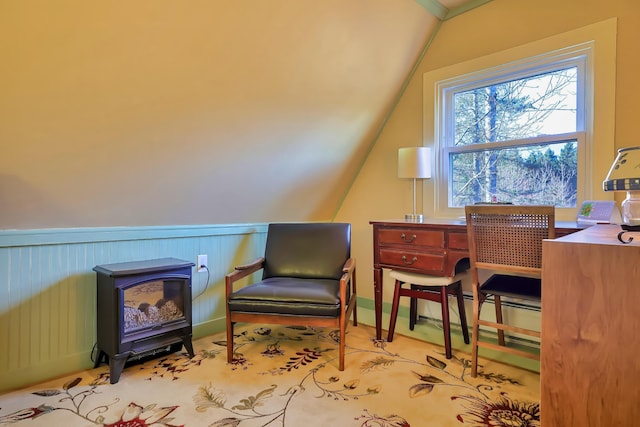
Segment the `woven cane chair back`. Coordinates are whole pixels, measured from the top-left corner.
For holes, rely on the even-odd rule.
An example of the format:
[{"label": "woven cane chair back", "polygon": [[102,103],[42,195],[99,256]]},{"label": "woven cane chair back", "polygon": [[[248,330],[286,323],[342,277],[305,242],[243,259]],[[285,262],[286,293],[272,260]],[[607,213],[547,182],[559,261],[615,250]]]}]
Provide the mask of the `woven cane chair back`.
[{"label": "woven cane chair back", "polygon": [[478,268],[525,272],[540,272],[542,265],[542,240],[555,238],[555,210],[553,206],[481,205],[466,206],[466,220],[469,233],[470,256]]}]

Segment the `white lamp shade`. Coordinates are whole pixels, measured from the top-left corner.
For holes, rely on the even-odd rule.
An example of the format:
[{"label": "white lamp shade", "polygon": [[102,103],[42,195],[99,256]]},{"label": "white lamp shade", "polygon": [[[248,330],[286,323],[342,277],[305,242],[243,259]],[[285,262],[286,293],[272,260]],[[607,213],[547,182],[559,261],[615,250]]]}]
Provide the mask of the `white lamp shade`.
[{"label": "white lamp shade", "polygon": [[618,150],[618,154],[603,184],[604,191],[621,191],[640,190],[640,147],[630,147]]},{"label": "white lamp shade", "polygon": [[405,148],[400,148],[398,154],[398,178],[431,178],[431,149],[428,147],[409,147]]}]

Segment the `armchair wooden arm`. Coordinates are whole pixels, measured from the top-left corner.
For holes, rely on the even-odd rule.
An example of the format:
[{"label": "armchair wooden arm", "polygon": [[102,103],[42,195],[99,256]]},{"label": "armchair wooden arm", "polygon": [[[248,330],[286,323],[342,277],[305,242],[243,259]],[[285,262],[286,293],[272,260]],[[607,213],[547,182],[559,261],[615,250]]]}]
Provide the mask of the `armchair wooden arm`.
[{"label": "armchair wooden arm", "polygon": [[349,275],[353,275],[352,274],[355,269],[355,259],[351,258],[349,258],[345,263],[342,270],[344,273],[348,273]]},{"label": "armchair wooden arm", "polygon": [[[349,294],[356,294],[355,283],[355,270],[356,264],[355,259],[349,258],[345,263],[342,270],[343,274],[340,279],[340,295],[342,301],[349,301]],[[350,284],[352,288],[350,293],[346,286]],[[350,314],[350,310],[348,308],[347,312]]]},{"label": "armchair wooden arm", "polygon": [[233,292],[233,284],[237,281],[254,273],[260,270],[264,267],[265,257],[260,257],[252,262],[236,266],[233,271],[225,276],[226,294],[228,295]]},{"label": "armchair wooden arm", "polygon": [[252,262],[251,263],[239,265],[235,267],[235,270],[248,270],[252,269],[253,271],[254,272],[263,267],[263,262],[264,264],[265,259],[264,257],[260,257]]}]

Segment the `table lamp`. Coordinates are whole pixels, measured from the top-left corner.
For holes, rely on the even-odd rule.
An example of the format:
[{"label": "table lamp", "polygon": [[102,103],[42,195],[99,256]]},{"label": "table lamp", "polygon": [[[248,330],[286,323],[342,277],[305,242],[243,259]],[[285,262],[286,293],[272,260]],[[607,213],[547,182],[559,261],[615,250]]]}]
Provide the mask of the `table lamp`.
[{"label": "table lamp", "polygon": [[413,213],[405,215],[405,221],[412,222],[423,222],[423,215],[416,213],[416,179],[431,178],[431,151],[429,147],[408,147],[406,148],[400,148],[398,152],[398,178],[409,178],[413,180]]},{"label": "table lamp", "polygon": [[617,156],[603,184],[604,191],[626,191],[626,197],[621,205],[622,222],[621,226],[623,230],[618,236],[619,240],[624,243],[628,243],[634,239],[630,238],[626,241],[621,238],[622,234],[626,231],[640,231],[640,146],[619,149]]}]

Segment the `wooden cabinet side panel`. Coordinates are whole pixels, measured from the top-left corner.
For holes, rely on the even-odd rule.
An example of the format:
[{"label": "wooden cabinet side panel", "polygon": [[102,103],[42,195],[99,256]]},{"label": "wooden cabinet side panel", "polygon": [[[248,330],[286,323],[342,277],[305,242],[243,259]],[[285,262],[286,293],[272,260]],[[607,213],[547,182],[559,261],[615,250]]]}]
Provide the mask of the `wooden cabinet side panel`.
[{"label": "wooden cabinet side panel", "polygon": [[624,426],[636,425],[640,416],[640,345],[637,339],[640,328],[640,316],[637,309],[640,304],[640,246],[610,245],[545,241],[543,245],[543,262],[541,382],[541,414],[543,427],[586,426]]}]

